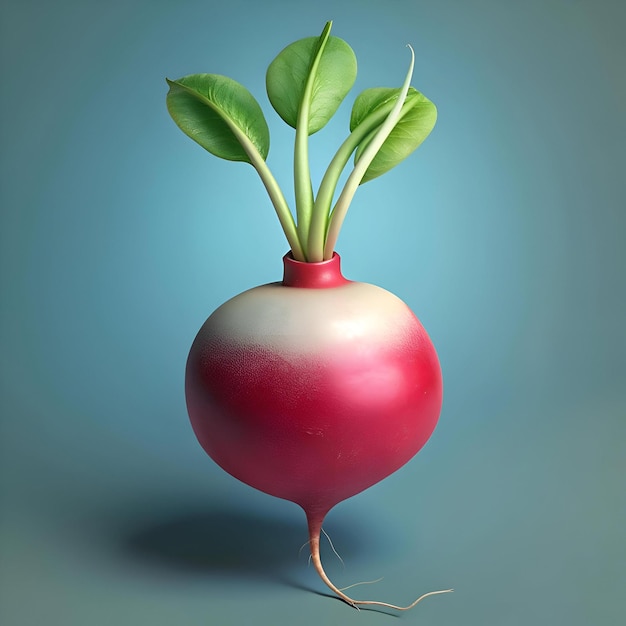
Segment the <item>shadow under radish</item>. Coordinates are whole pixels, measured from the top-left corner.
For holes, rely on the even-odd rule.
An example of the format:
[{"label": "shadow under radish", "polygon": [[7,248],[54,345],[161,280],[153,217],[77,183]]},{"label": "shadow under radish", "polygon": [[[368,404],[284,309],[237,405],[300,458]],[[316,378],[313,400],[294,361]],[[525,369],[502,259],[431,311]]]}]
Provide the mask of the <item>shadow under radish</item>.
[{"label": "shadow under radish", "polygon": [[[144,506],[136,515],[127,514],[114,531],[114,540],[119,555],[137,565],[170,572],[177,575],[233,577],[260,580],[272,580],[312,592],[316,578],[312,569],[307,568],[308,552],[306,520],[298,514],[284,518],[227,506],[210,508],[189,507],[185,510],[164,511],[161,506],[150,515]],[[337,517],[327,526],[335,547],[344,559],[354,562],[360,555],[376,553],[385,548],[367,538],[371,529],[366,532],[351,515],[349,519]],[[328,545],[325,550],[329,559],[336,559]],[[330,595],[322,591],[319,595]]]},{"label": "shadow under radish", "polygon": [[305,525],[236,510],[216,509],[193,510],[160,515],[150,519],[143,516],[140,523],[126,525],[120,534],[120,547],[125,556],[133,560],[180,572],[246,576],[266,575],[273,570],[285,568],[297,563],[299,547],[306,538]]}]

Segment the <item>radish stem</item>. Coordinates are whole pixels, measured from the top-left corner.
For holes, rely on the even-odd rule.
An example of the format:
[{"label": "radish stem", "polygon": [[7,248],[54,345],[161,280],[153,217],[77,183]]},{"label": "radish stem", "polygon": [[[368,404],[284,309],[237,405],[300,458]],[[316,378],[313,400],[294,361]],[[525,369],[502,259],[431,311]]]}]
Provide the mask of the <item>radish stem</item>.
[{"label": "radish stem", "polygon": [[[314,204],[307,249],[308,262],[320,262],[324,260],[324,244],[329,220],[331,216],[330,207],[341,175],[351,156],[365,138],[383,123],[393,109],[394,102],[390,101],[371,114],[356,127],[341,145],[328,167],[321,182]],[[410,109],[414,105],[410,95],[406,99],[399,117],[400,120]]]},{"label": "radish stem", "polygon": [[314,84],[321,57],[329,37],[332,22],[328,22],[317,43],[317,50],[310,69],[299,111],[297,120],[294,152],[294,178],[296,205],[297,225],[298,234],[306,257],[307,255],[308,236],[314,200],[310,172],[308,149],[309,121]]},{"label": "radish stem", "polygon": [[365,600],[357,600],[352,598],[346,594],[329,579],[325,571],[321,562],[320,549],[320,536],[322,532],[322,524],[325,514],[313,514],[306,512],[309,529],[309,539],[311,554],[311,559],[318,574],[325,584],[342,600],[358,610],[360,606],[379,606],[401,611],[409,610],[414,607],[425,598],[434,595],[452,592],[454,590],[450,589],[429,592],[422,595],[409,605],[405,606],[401,606],[379,601]]},{"label": "radish stem", "polygon": [[228,120],[226,120],[248,156],[252,165],[256,170],[262,181],[273,205],[282,228],[290,246],[294,258],[299,261],[306,261],[304,249],[301,242],[293,216],[282,191],[265,160],[258,150],[239,128]]},{"label": "radish stem", "polygon": [[355,165],[353,170],[348,178],[333,210],[329,225],[327,237],[324,249],[324,260],[330,259],[334,251],[338,236],[349,206],[356,191],[369,166],[385,141],[397,123],[409,89],[414,67],[415,55],[412,47],[408,44],[411,54],[411,62],[400,94],[392,110]]},{"label": "radish stem", "polygon": [[320,185],[314,205],[307,249],[310,262],[320,262],[324,260],[324,246],[331,204],[341,174],[353,153],[359,144],[375,125],[383,122],[390,111],[380,110],[371,116],[371,120],[366,120],[371,123],[360,124],[346,139],[336,153],[328,167]]},{"label": "radish stem", "polygon": [[294,259],[300,261],[306,261],[305,253],[293,217],[283,193],[265,161],[259,153],[248,152],[251,159],[253,167],[255,167],[266,189],[271,200],[284,233],[290,246]]}]

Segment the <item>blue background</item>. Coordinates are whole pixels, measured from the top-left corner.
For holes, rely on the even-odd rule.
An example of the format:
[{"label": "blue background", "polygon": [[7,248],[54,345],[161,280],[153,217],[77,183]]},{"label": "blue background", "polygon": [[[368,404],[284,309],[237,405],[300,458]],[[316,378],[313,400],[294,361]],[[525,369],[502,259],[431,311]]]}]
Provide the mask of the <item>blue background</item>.
[{"label": "blue background", "polygon": [[299,37],[318,35],[327,19],[334,20],[333,33],[351,43],[360,64],[357,85],[331,125],[310,140],[316,181],[345,132],[352,98],[366,87],[400,85],[407,63],[406,42],[418,52],[413,84],[437,104],[440,118],[432,135],[408,161],[358,190],[338,244],[347,277],[381,285],[405,299],[427,328],[441,356],[446,394],[440,425],[423,451],[397,474],[331,511],[326,527],[345,562],[345,569],[325,547],[327,570],[340,586],[384,576],[382,582],[359,589],[359,595],[405,604],[424,591],[454,586],[455,593],[428,599],[401,618],[406,624],[519,626],[530,624],[615,625],[624,623],[626,380],[626,158],[625,4],[603,0],[502,0],[254,2],[111,0],[104,2],[4,0],[1,11],[1,247],[0,620],[4,625],[103,625],[380,624],[390,619],[373,611],[357,612],[329,597],[299,548],[306,539],[304,517],[296,506],[256,492],[224,474],[201,451],[186,419],[182,374],[188,348],[203,320],[223,301],[249,287],[279,279],[286,244],[260,181],[250,166],[218,161],[177,130],[165,109],[166,78],[202,71],[227,74],[246,85],[263,105],[273,135],[269,163],[284,187],[289,189],[292,133],[271,110],[264,93],[264,70],[281,48]]}]

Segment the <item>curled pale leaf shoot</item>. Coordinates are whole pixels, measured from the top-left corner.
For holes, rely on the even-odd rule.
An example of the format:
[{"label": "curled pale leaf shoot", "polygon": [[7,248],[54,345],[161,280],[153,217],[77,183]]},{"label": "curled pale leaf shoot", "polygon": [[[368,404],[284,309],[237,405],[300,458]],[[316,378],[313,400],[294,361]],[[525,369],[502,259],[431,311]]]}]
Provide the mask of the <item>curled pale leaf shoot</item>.
[{"label": "curled pale leaf shoot", "polygon": [[408,71],[400,93],[391,111],[383,123],[367,145],[357,160],[351,173],[348,178],[335,206],[330,221],[324,251],[324,259],[331,259],[340,230],[353,197],[374,158],[395,126],[398,120],[409,89],[413,73],[415,57],[412,46],[408,45],[411,54],[411,58]]}]

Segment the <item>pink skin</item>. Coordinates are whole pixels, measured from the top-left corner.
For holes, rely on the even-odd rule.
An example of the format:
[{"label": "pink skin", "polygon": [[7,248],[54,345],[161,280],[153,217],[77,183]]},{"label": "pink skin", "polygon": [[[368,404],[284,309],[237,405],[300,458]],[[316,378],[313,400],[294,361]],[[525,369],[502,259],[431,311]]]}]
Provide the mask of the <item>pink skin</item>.
[{"label": "pink skin", "polygon": [[403,609],[386,603],[355,601],[341,592],[328,580],[319,561],[319,538],[323,519],[332,507],[387,477],[411,459],[427,441],[436,426],[442,403],[442,378],[436,351],[420,322],[403,302],[387,291],[371,285],[348,281],[341,275],[339,255],[321,263],[301,263],[286,255],[283,282],[260,286],[240,294],[219,307],[205,322],[192,345],[186,369],[186,397],[191,424],[202,447],[223,469],[241,481],[264,492],[299,504],[307,514],[313,561],[319,573],[329,587],[350,604],[378,604]]}]

